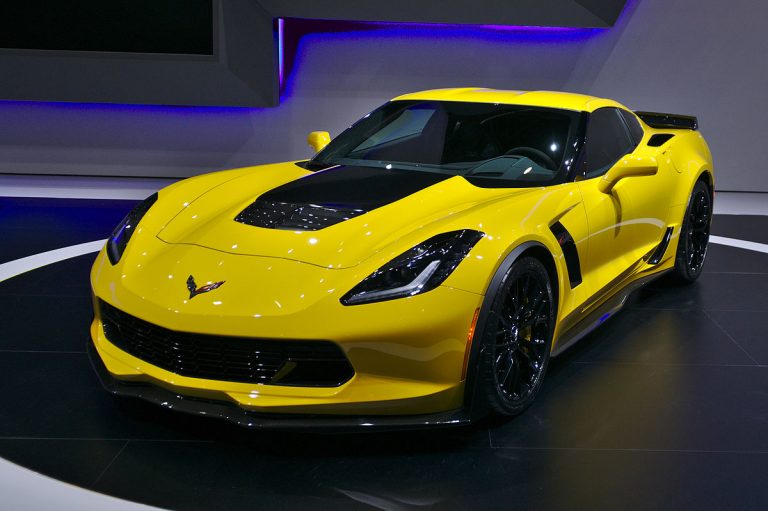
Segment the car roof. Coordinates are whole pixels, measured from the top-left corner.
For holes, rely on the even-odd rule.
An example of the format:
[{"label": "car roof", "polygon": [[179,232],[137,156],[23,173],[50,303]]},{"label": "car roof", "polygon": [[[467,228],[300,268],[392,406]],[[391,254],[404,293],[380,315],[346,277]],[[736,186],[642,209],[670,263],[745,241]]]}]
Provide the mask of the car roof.
[{"label": "car roof", "polygon": [[397,97],[392,100],[414,100],[453,101],[504,104],[556,108],[590,112],[603,107],[612,107],[627,108],[615,101],[598,97],[567,92],[547,91],[535,91],[501,90],[485,88],[468,87],[466,88],[456,88],[428,90],[406,94]]}]

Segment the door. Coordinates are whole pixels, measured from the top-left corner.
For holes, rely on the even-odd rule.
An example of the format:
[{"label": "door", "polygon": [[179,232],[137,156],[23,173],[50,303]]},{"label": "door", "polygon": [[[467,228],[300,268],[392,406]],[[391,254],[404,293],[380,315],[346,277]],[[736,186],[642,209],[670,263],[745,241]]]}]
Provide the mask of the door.
[{"label": "door", "polygon": [[588,120],[585,143],[580,157],[577,180],[586,211],[589,231],[586,260],[583,264],[584,280],[589,283],[589,294],[594,295],[619,280],[660,242],[666,229],[665,219],[673,191],[664,178],[671,169],[667,167],[658,169],[662,175],[626,178],[619,181],[609,195],[598,190],[598,180],[625,155],[635,151],[639,141],[636,126],[633,133],[618,108],[601,108],[591,113]]}]

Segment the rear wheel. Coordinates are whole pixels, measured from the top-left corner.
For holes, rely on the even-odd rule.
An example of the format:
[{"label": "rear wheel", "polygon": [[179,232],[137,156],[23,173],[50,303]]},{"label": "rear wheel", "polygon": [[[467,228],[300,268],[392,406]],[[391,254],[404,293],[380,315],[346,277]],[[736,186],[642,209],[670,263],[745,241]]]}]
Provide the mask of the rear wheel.
[{"label": "rear wheel", "polygon": [[552,287],[547,270],[537,258],[524,257],[514,263],[508,271],[492,303],[491,311],[482,336],[483,344],[480,372],[480,380],[484,386],[484,393],[491,407],[500,414],[510,416],[518,414],[531,404],[540,389],[550,356],[550,349],[555,320],[555,311]]},{"label": "rear wheel", "polygon": [[691,283],[697,279],[702,271],[706,255],[709,238],[712,213],[712,199],[708,188],[704,182],[698,181],[694,187],[684,218],[677,250],[674,272],[678,280],[684,283]]}]

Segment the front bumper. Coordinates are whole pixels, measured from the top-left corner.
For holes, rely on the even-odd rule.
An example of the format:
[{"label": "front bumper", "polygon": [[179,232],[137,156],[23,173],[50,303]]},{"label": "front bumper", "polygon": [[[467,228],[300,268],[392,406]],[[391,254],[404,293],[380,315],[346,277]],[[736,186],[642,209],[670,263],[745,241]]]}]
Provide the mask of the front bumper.
[{"label": "front bumper", "polygon": [[[332,278],[359,281],[356,271],[330,270],[280,259],[251,257],[235,256],[197,247],[183,247],[170,263],[161,257],[149,264],[124,259],[112,267],[101,252],[91,274],[96,314],[91,328],[94,356],[105,369],[111,392],[132,395],[191,412],[236,417],[235,422],[247,425],[257,418],[275,419],[281,424],[311,416],[311,424],[343,422],[349,424],[388,423],[408,426],[465,423],[461,410],[465,405],[465,384],[461,376],[471,319],[483,296],[445,286],[411,298],[351,307],[342,306],[335,295],[351,286],[347,283],[338,284],[339,292],[313,284]],[[186,376],[155,366],[122,350],[106,337],[98,305],[99,300],[149,323],[174,331],[207,335],[280,340],[324,339],[337,343],[354,369],[354,376],[337,387],[286,386],[229,381]],[[187,275],[200,272],[200,268],[216,268],[216,277],[227,282],[212,294],[189,300],[183,280]],[[162,252],[167,246],[155,240],[148,249]]]},{"label": "front bumper", "polygon": [[194,415],[223,419],[249,429],[290,431],[295,430],[344,431],[370,428],[378,430],[394,430],[456,426],[467,425],[472,421],[471,416],[463,409],[428,414],[406,415],[372,415],[274,414],[253,412],[242,408],[231,402],[185,395],[147,382],[119,380],[111,375],[91,340],[88,344],[88,354],[92,365],[103,387],[109,392],[118,396],[137,398],[168,409]]}]

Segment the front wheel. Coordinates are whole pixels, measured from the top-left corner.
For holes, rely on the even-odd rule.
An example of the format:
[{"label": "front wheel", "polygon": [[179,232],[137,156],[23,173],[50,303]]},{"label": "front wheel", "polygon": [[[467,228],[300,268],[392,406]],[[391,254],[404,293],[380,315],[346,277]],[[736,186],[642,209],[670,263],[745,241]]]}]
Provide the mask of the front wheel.
[{"label": "front wheel", "polygon": [[677,251],[674,272],[677,280],[686,283],[691,283],[697,279],[702,271],[706,255],[709,237],[712,214],[712,199],[708,188],[704,182],[700,181],[694,186],[682,225]]},{"label": "front wheel", "polygon": [[550,356],[550,348],[555,324],[555,310],[552,286],[547,270],[537,258],[523,257],[514,263],[507,272],[493,300],[490,313],[481,338],[483,343],[480,361],[480,377],[488,403],[499,414],[510,416],[517,415],[532,403],[541,386]]}]

